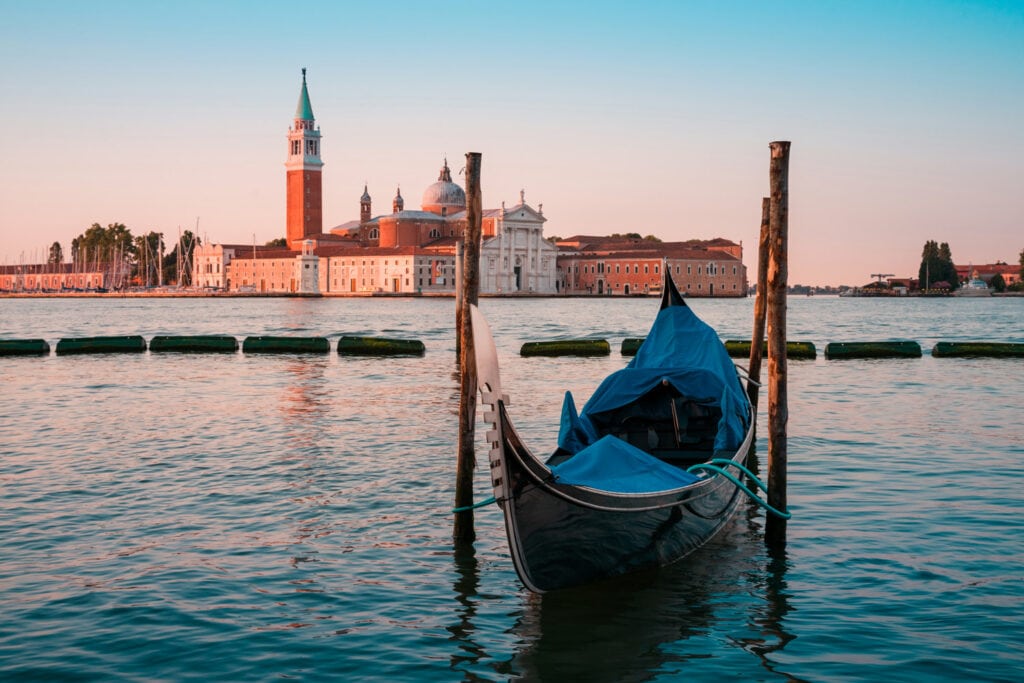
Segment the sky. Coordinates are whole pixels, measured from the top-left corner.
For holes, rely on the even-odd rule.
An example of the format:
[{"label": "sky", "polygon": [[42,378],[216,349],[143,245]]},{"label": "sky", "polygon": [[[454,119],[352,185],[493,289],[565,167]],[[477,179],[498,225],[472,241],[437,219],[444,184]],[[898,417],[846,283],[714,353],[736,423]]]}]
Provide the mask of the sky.
[{"label": "sky", "polygon": [[421,1],[357,2],[149,2],[0,0],[0,260],[9,264],[41,260],[54,240],[65,248],[92,224],[124,223],[136,235],[155,230],[171,242],[186,228],[215,243],[263,243],[285,234],[285,156],[304,66],[322,143],[325,229],[357,218],[364,182],[373,198],[374,214],[388,213],[397,187],[413,209],[447,157],[457,183],[468,152],[481,152],[481,185],[485,209],[518,203],[543,204],[546,236],[635,232],[668,240],[726,238],[744,244],[744,261],[755,280],[761,200],[769,191],[769,142],[792,141],[789,180],[789,283],[818,285],[865,284],[875,272],[916,277],[925,241],[949,242],[955,263],[1017,262],[1024,245],[1024,1],[700,2]]}]

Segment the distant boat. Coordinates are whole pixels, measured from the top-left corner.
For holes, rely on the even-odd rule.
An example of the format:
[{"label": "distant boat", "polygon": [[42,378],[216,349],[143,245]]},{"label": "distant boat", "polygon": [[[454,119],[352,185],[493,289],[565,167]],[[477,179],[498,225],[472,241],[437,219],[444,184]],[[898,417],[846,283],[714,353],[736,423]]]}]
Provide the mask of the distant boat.
[{"label": "distant boat", "polygon": [[981,278],[973,278],[963,285],[960,289],[955,292],[955,296],[964,297],[988,297],[993,294],[987,284]]},{"label": "distant boat", "polygon": [[537,593],[569,587],[675,562],[703,545],[730,520],[742,495],[738,480],[725,471],[732,466],[742,471],[752,444],[755,416],[732,361],[715,331],[691,312],[667,274],[661,310],[635,358],[625,368],[607,376],[578,415],[570,394],[566,392],[557,449],[546,461],[539,458],[522,442],[507,412],[507,398],[502,395],[495,345],[486,321],[476,306],[471,309],[476,359],[486,419],[490,424],[490,472],[495,498],[504,513],[509,548],[517,574],[528,589]]}]

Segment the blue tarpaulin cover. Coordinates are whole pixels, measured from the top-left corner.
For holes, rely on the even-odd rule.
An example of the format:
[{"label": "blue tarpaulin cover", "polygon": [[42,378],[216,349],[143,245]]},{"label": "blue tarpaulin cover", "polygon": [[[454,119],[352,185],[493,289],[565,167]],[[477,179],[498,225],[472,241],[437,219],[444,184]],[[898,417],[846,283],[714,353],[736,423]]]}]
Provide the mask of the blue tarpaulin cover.
[{"label": "blue tarpaulin cover", "polygon": [[[715,331],[696,316],[688,306],[668,306],[660,311],[644,342],[628,366],[606,378],[577,416],[571,395],[567,392],[563,407],[558,446],[575,456],[552,470],[568,484],[566,468],[582,455],[587,455],[579,464],[568,468],[575,483],[613,491],[627,490],[631,492],[666,489],[631,489],[636,483],[624,483],[617,487],[602,473],[593,470],[612,467],[616,458],[641,466],[637,461],[653,460],[665,468],[679,471],[617,438],[601,437],[591,417],[629,405],[666,381],[683,396],[720,409],[722,414],[714,445],[715,451],[733,451],[741,445],[749,417],[749,403],[737,377],[733,362]],[[580,473],[594,471],[593,483],[586,483]],[[659,479],[649,484],[660,486]],[[640,459],[633,450],[645,457]]]},{"label": "blue tarpaulin cover", "polygon": [[585,448],[563,463],[552,468],[556,481],[560,483],[579,485],[602,490],[621,493],[639,493],[671,490],[688,485],[698,480],[696,476],[662,461],[612,435],[608,435],[589,447]]}]

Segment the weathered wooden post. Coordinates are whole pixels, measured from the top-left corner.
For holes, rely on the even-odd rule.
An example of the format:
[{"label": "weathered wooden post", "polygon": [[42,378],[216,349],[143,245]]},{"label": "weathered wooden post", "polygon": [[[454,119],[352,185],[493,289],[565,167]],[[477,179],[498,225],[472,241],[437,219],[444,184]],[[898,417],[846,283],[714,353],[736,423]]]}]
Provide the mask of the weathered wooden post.
[{"label": "weathered wooden post", "polygon": [[[788,393],[787,387],[786,320],[788,266],[788,174],[790,141],[770,142],[770,155],[769,263],[767,277],[767,313],[769,385],[768,392],[768,503],[777,510],[786,511]],[[766,543],[780,546],[785,543],[786,520],[769,514],[766,521]]]},{"label": "weathered wooden post", "polygon": [[460,239],[456,244],[455,269],[455,297],[456,319],[456,346],[455,350],[457,363],[461,363],[462,334],[463,326],[463,312],[462,308],[463,296],[463,278],[464,244]]},{"label": "weathered wooden post", "polygon": [[765,337],[765,322],[767,298],[767,274],[769,255],[770,214],[770,198],[766,197],[762,199],[762,212],[759,241],[757,282],[753,325],[748,374],[752,382],[748,384],[748,397],[752,405],[757,409],[759,394],[759,386],[763,353],[762,349]]},{"label": "weathered wooden post", "polygon": [[461,381],[459,423],[459,440],[456,477],[455,508],[461,511],[454,513],[453,536],[456,542],[472,542],[475,538],[473,504],[473,472],[475,465],[475,456],[474,452],[477,380],[472,330],[469,306],[478,303],[482,204],[480,188],[481,153],[466,153],[466,186],[467,220],[463,247],[461,327],[458,332],[460,337],[460,373]]}]

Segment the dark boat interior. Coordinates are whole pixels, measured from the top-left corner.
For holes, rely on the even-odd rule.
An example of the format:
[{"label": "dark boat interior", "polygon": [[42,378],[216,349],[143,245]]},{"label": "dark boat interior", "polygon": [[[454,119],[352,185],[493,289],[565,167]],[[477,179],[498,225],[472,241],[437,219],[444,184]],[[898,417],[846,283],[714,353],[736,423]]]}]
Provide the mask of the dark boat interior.
[{"label": "dark boat interior", "polygon": [[[694,464],[707,461],[714,457],[714,445],[722,412],[713,399],[701,399],[683,396],[671,383],[663,382],[634,402],[615,410],[590,415],[591,422],[602,437],[611,434],[664,461],[685,469]],[[555,465],[567,459],[570,454],[559,450],[548,464]]]}]

